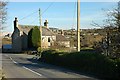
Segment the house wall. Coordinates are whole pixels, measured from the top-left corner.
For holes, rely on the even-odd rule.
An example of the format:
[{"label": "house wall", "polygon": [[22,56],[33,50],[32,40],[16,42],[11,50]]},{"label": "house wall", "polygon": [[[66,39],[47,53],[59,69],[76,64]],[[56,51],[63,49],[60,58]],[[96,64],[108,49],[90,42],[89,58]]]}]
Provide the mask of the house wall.
[{"label": "house wall", "polygon": [[[49,48],[49,47],[54,45],[54,41],[56,41],[56,36],[42,36],[42,48]],[[50,38],[50,42],[48,42],[48,38]]]},{"label": "house wall", "polygon": [[[21,52],[22,50],[22,45],[21,36],[15,38],[13,38],[12,43],[12,52]],[[15,37],[15,36],[14,35],[14,37]]]},{"label": "house wall", "polygon": [[22,50],[24,50],[28,49],[28,36],[24,33],[23,32],[22,39]]},{"label": "house wall", "polygon": [[68,47],[70,47],[70,41],[58,41],[57,43],[61,46]]}]

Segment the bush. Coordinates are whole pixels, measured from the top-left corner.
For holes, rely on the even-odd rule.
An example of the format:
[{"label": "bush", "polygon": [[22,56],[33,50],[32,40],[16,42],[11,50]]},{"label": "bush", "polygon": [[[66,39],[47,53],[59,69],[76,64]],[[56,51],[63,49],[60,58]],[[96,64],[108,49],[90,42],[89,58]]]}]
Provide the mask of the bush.
[{"label": "bush", "polygon": [[120,74],[120,60],[114,60],[110,59],[107,57],[101,54],[89,53],[82,53],[78,52],[70,53],[65,54],[67,53],[58,52],[54,50],[50,50],[42,52],[41,60],[45,62],[53,64],[62,66],[72,69],[83,72],[93,74],[102,78],[109,79],[118,79]]},{"label": "bush", "polygon": [[116,70],[117,76],[119,76],[120,78],[120,58],[116,60],[116,66],[117,66]]},{"label": "bush", "polygon": [[38,47],[37,50],[37,52],[40,52],[38,53],[42,52],[42,48],[40,47]]},{"label": "bush", "polygon": [[46,50],[48,51],[43,51],[41,55],[41,60],[46,62],[50,62],[50,63],[54,62],[53,59],[54,57],[55,59],[55,55],[56,51],[54,50]]},{"label": "bush", "polygon": [[39,28],[36,26],[30,30],[28,34],[28,45],[31,49],[31,47],[37,48],[41,46],[41,36]]}]

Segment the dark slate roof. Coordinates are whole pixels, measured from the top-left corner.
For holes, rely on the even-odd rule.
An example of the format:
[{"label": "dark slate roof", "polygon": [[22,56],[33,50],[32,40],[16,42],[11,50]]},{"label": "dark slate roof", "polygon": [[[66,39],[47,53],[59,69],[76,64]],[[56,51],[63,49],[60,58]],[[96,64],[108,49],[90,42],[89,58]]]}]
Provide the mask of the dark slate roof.
[{"label": "dark slate roof", "polygon": [[60,34],[56,35],[56,41],[69,41],[66,37]]},{"label": "dark slate roof", "polygon": [[[19,26],[19,30],[25,33],[26,34],[28,34],[29,31],[37,25],[17,25]],[[54,33],[49,29],[44,26],[42,26],[42,36],[52,36],[56,34]]]},{"label": "dark slate roof", "polygon": [[52,36],[56,34],[54,33],[49,29],[45,27],[42,27],[42,35],[45,36]]}]

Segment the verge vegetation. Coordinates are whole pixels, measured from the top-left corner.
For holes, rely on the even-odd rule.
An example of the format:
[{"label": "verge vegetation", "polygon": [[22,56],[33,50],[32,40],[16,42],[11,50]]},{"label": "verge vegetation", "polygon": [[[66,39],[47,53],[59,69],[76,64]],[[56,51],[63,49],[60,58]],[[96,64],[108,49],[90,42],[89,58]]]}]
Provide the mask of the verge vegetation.
[{"label": "verge vegetation", "polygon": [[94,75],[100,78],[105,79],[113,79],[115,80],[120,79],[120,59],[112,59],[101,54],[96,53],[92,53],[91,51],[91,53],[87,51],[81,52],[70,52],[72,53],[66,52],[60,52],[53,50],[46,50],[48,51],[44,51],[40,54],[42,54],[41,57],[40,61],[41,60],[43,62],[44,62],[60,66],[65,67],[70,69],[75,70],[79,72],[81,72],[89,74]]}]

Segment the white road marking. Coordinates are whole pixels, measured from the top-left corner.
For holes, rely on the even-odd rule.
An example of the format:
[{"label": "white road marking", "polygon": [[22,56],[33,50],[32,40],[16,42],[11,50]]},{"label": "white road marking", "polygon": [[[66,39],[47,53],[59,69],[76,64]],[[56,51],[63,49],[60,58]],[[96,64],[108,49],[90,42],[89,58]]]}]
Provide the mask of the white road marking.
[{"label": "white road marking", "polygon": [[10,57],[10,59],[13,63],[18,64],[17,62],[12,59],[12,57]]},{"label": "white road marking", "polygon": [[13,63],[18,64],[17,62],[13,60]]},{"label": "white road marking", "polygon": [[28,68],[24,66],[23,67],[23,68],[32,72],[40,76],[42,76],[42,75]]},{"label": "white road marking", "polygon": [[[28,68],[24,66],[22,67],[25,69],[31,71],[31,72],[36,74],[40,76],[42,76],[42,75]],[[12,62],[16,64],[17,64],[19,63],[15,61],[11,58],[13,57],[9,57]]]},{"label": "white road marking", "polygon": [[4,56],[9,57],[6,53]]},{"label": "white road marking", "polygon": [[11,58],[10,56],[10,60],[14,60]]}]

